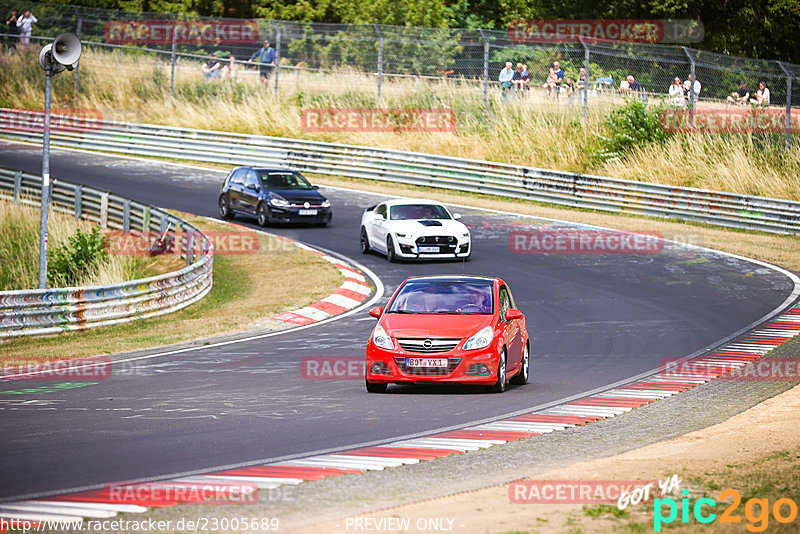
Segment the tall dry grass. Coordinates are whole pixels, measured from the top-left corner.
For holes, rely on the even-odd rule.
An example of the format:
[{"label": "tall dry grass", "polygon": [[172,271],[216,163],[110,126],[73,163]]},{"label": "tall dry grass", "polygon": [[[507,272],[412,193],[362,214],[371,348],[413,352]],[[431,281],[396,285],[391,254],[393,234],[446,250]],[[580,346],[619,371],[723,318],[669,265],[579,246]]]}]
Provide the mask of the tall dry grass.
[{"label": "tall dry grass", "polygon": [[[39,231],[40,213],[38,206],[33,200],[18,205],[0,198],[0,291],[37,288],[38,282]],[[176,256],[160,256],[155,258],[132,256],[109,255],[107,260],[100,263],[80,280],[78,285],[103,285],[150,276],[179,269],[184,266]],[[51,210],[48,223],[48,248],[52,250],[67,243],[70,236],[80,229],[85,231],[91,229],[91,224],[85,221],[79,221],[69,215]],[[56,281],[59,287],[67,285]]]},{"label": "tall dry grass", "polygon": [[[456,80],[383,79],[381,106],[404,108],[451,108],[457,113],[457,130],[446,133],[395,132],[386,133],[362,132],[325,133],[304,131],[300,121],[301,110],[310,107],[368,108],[376,105],[376,77],[346,70],[336,73],[280,71],[280,94],[260,84],[255,70],[240,69],[235,81],[207,81],[202,78],[199,61],[182,62],[177,68],[174,99],[169,97],[169,64],[146,55],[128,55],[88,48],[81,59],[81,94],[73,95],[73,76],[64,73],[55,78],[54,107],[99,108],[106,119],[148,122],[188,127],[290,137],[437,153],[646,181],[800,200],[800,141],[785,151],[780,133],[768,138],[738,134],[678,134],[663,146],[653,145],[638,148],[622,160],[604,162],[591,156],[597,147],[597,135],[607,134],[604,118],[619,102],[612,100],[592,101],[588,118],[584,122],[577,99],[547,99],[534,88],[528,98],[512,102],[502,102],[495,88],[490,91],[488,116],[483,110],[481,87]],[[5,65],[0,70],[0,106],[41,108],[43,86],[41,72],[31,53],[4,58]]]}]

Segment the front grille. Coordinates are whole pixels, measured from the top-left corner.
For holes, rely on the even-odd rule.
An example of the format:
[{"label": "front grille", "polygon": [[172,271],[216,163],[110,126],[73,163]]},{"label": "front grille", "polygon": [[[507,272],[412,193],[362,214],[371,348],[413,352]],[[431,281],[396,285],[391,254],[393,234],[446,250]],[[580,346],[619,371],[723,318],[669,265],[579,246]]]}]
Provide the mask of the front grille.
[{"label": "front grille", "polygon": [[462,359],[452,357],[448,359],[448,368],[430,367],[410,367],[405,365],[405,357],[395,356],[394,359],[395,363],[401,372],[408,375],[441,376],[453,373],[460,363]]},{"label": "front grille", "polygon": [[452,351],[458,344],[461,339],[431,338],[409,338],[405,339],[398,339],[398,342],[403,349],[410,352],[430,354],[431,353],[442,353]]},{"label": "front grille", "polygon": [[457,239],[452,236],[424,236],[417,238],[416,243],[419,245],[438,245],[443,246],[448,245],[455,246]]}]

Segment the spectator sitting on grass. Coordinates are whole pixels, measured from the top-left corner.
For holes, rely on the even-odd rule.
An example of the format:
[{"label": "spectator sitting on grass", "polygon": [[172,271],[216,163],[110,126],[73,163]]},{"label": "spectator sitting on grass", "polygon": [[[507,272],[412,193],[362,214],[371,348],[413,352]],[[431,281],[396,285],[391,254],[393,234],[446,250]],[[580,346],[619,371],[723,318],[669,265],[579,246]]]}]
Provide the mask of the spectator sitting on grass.
[{"label": "spectator sitting on grass", "polygon": [[558,61],[554,61],[553,66],[554,71],[557,78],[557,87],[560,87],[564,79],[565,74]]},{"label": "spectator sitting on grass", "polygon": [[684,94],[684,88],[679,77],[675,77],[672,83],[669,88],[670,103],[671,105],[683,107],[685,103]]},{"label": "spectator sitting on grass", "polygon": [[759,88],[756,93],[755,98],[751,99],[750,102],[757,105],[765,106],[769,106],[770,102],[770,92],[766,85],[765,81],[759,81]]},{"label": "spectator sitting on grass", "polygon": [[521,89],[525,90],[529,89],[529,84],[531,79],[531,75],[528,69],[526,64],[523,64],[521,74],[520,73],[521,79]]},{"label": "spectator sitting on grass", "polygon": [[746,105],[750,96],[750,90],[748,89],[744,80],[741,80],[739,89],[733,92],[727,97],[727,101],[734,103],[738,105]]},{"label": "spectator sitting on grass", "polygon": [[553,67],[549,67],[549,74],[547,79],[543,86],[546,92],[550,95],[554,95],[557,89],[558,85],[558,78]]},{"label": "spectator sitting on grass", "polygon": [[574,81],[572,77],[567,77],[564,83],[560,89],[566,94],[566,96],[571,98],[575,92],[575,85]]},{"label": "spectator sitting on grass", "polygon": [[522,90],[522,76],[521,78],[522,70],[522,64],[517,62],[516,68],[513,73],[512,78],[512,85],[515,92],[518,92]]},{"label": "spectator sitting on grass", "polygon": [[500,83],[501,93],[504,98],[507,98],[507,92],[511,89],[514,73],[511,62],[506,62],[505,68],[501,70],[498,79]]},{"label": "spectator sitting on grass", "polygon": [[210,59],[203,64],[202,69],[204,77],[208,79],[212,79],[219,78],[221,73],[222,65],[218,60],[216,53],[213,53]]},{"label": "spectator sitting on grass", "polygon": [[236,75],[238,68],[235,56],[230,55],[228,64],[221,69],[220,79],[225,80],[232,80],[236,79]]}]

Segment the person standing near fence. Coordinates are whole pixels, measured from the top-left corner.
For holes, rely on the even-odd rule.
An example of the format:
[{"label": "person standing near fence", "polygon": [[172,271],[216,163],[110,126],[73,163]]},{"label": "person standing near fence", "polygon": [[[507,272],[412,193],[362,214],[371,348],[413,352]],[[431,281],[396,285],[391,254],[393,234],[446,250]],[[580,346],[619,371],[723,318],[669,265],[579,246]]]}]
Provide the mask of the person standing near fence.
[{"label": "person standing near fence", "polygon": [[677,107],[682,107],[685,105],[684,92],[684,88],[679,77],[675,77],[672,83],[669,88],[670,104]]},{"label": "person standing near fence", "polygon": [[264,40],[263,47],[254,52],[248,61],[248,63],[252,63],[254,59],[258,59],[260,71],[260,79],[266,86],[271,76],[274,68],[275,68],[276,54],[275,50],[270,45],[269,40]]},{"label": "person standing near fence", "polygon": [[39,21],[32,13],[30,9],[24,11],[23,16],[18,19],[16,23],[19,31],[21,45],[26,46],[30,43],[30,39],[32,35],[32,29],[33,25]]},{"label": "person standing near fence", "polygon": [[17,15],[17,9],[12,8],[11,13],[9,17],[6,22],[6,40],[9,50],[11,50],[15,48],[18,38],[19,33],[19,29],[17,25],[18,16]]}]

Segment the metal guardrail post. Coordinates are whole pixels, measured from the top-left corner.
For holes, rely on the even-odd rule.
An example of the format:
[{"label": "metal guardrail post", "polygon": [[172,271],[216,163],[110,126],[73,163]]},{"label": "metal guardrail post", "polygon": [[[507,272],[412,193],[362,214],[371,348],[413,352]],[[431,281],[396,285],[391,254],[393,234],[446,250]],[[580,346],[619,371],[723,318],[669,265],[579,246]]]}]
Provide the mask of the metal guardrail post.
[{"label": "metal guardrail post", "polygon": [[280,69],[281,47],[281,38],[282,36],[281,29],[273,20],[272,23],[276,30],[276,42],[275,53],[276,57],[275,62],[275,86],[274,90],[276,97],[279,90],[279,73]]},{"label": "metal guardrail post", "polygon": [[20,200],[21,180],[22,171],[16,171],[14,175],[13,202],[16,205],[18,205]]},{"label": "metal guardrail post", "polygon": [[146,233],[150,231],[150,226],[151,212],[149,206],[145,206],[143,209],[142,226],[142,232]]},{"label": "metal guardrail post", "polygon": [[168,226],[168,222],[167,218],[164,214],[160,214],[160,232],[162,235],[166,231]]},{"label": "metal guardrail post", "polygon": [[79,185],[75,187],[74,200],[74,213],[75,219],[80,220],[82,217],[82,196],[83,186]]},{"label": "metal guardrail post", "polygon": [[101,193],[100,198],[100,224],[102,229],[106,229],[108,225],[108,203],[109,197],[108,193]]},{"label": "metal guardrail post", "polygon": [[376,107],[380,107],[381,101],[381,91],[383,67],[383,57],[384,39],[379,27],[377,24],[372,24],[378,36],[378,49],[377,72],[377,86]]},{"label": "metal guardrail post", "polygon": [[123,204],[123,233],[128,233],[130,230],[130,211],[131,201],[130,199],[126,199]]},{"label": "metal guardrail post", "polygon": [[484,111],[488,114],[488,96],[489,74],[489,60],[490,44],[484,33],[483,29],[479,29],[480,34],[484,44],[483,67],[483,103]]},{"label": "metal guardrail post", "polygon": [[[80,69],[80,62],[78,62],[74,70],[74,99],[76,99],[79,93],[80,85],[79,81]],[[79,8],[76,6],[72,6],[78,19],[77,22],[76,35],[81,42],[82,32],[82,17]]]},{"label": "metal guardrail post", "polygon": [[790,72],[780,60],[777,63],[786,75],[787,79],[786,113],[785,122],[785,147],[787,151],[790,147],[791,124],[792,94],[792,76]]},{"label": "metal guardrail post", "polygon": [[170,90],[170,98],[173,98],[174,94],[174,84],[176,63],[177,35],[177,21],[175,21],[171,13],[169,14],[169,20],[173,22],[172,27],[172,37],[171,60]]},{"label": "metal guardrail post", "polygon": [[690,75],[689,98],[689,124],[693,126],[694,124],[693,118],[695,106],[695,94],[694,87],[696,76],[696,63],[692,55],[687,47],[681,46],[690,63]]}]

